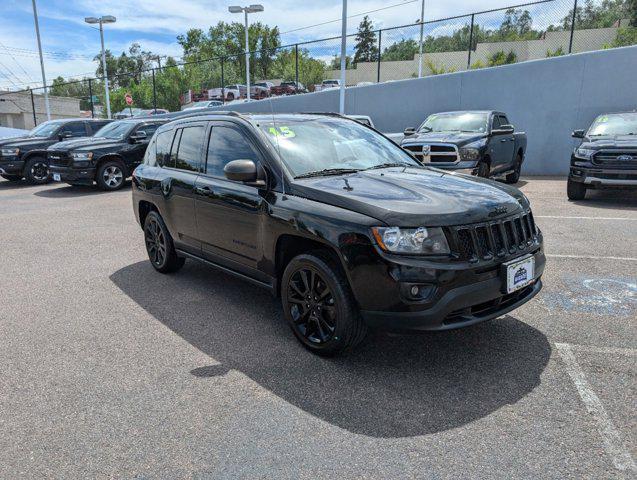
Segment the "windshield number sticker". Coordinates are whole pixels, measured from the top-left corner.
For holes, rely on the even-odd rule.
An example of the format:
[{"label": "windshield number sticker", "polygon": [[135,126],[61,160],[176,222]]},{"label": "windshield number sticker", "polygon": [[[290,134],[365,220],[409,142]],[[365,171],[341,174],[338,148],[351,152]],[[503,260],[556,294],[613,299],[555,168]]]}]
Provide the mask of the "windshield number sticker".
[{"label": "windshield number sticker", "polygon": [[275,137],[292,138],[296,136],[295,132],[288,127],[286,126],[282,126],[280,127],[269,127],[269,133]]}]

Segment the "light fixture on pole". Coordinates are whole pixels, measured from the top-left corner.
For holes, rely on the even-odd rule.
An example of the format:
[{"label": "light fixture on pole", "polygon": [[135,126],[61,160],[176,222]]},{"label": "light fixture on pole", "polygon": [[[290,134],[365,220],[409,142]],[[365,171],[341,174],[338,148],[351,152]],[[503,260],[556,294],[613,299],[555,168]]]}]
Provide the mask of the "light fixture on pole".
[{"label": "light fixture on pole", "polygon": [[425,1],[426,0],[422,0],[421,5],[421,14],[420,19],[415,22],[420,24],[420,29],[419,50],[419,59],[418,78],[422,78],[423,43],[424,18]]},{"label": "light fixture on pole", "polygon": [[[50,107],[49,102],[48,91],[46,83],[46,79],[40,36],[38,17],[36,4],[36,0],[32,0],[32,4],[34,16],[34,19],[37,41],[40,61],[42,78],[44,93],[46,113],[47,115],[47,120],[51,120]],[[35,118],[35,111],[34,116]]]},{"label": "light fixture on pole", "polygon": [[245,27],[245,56],[246,70],[247,100],[250,101],[250,80],[249,51],[248,14],[251,13],[263,12],[264,8],[263,5],[258,4],[254,4],[246,7],[236,6],[230,6],[228,9],[230,13],[244,13]]},{"label": "light fixture on pole", "polygon": [[339,107],[339,114],[345,114],[345,94],[346,72],[346,57],[347,27],[347,0],[342,0],[342,26],[341,49],[341,66],[340,84]]},{"label": "light fixture on pole", "polygon": [[111,119],[111,112],[107,69],[104,44],[103,24],[114,23],[116,22],[116,17],[110,15],[106,15],[101,17],[86,17],[85,22],[89,24],[99,24],[101,44],[101,52],[103,72],[105,93],[105,101],[107,109],[107,118]]}]

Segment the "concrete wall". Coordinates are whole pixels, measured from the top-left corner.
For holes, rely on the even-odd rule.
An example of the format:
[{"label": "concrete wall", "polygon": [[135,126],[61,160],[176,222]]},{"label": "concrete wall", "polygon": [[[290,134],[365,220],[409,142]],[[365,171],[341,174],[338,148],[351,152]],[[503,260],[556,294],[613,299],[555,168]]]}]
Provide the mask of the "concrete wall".
[{"label": "concrete wall", "polygon": [[[467,109],[490,109],[505,111],[518,130],[527,131],[528,149],[523,173],[543,175],[567,173],[571,151],[576,143],[570,136],[571,131],[578,128],[587,128],[597,115],[605,112],[637,110],[637,46],[622,48],[577,54],[496,67],[350,88],[346,89],[346,113],[370,115],[379,130],[386,132],[398,132],[409,126],[418,126],[427,115],[436,112]],[[231,105],[233,110],[248,112],[281,112],[338,111],[339,90],[276,98],[244,104]]]},{"label": "concrete wall", "polygon": [[[8,93],[2,92],[0,95],[0,125],[7,127],[31,130],[34,126],[33,109],[30,93],[26,92],[18,92]],[[80,116],[80,100],[76,98],[52,96],[49,96],[49,102],[52,120],[64,118],[75,118]],[[37,122],[39,124],[47,120],[45,100],[43,94],[35,94],[33,99],[35,107]]]}]

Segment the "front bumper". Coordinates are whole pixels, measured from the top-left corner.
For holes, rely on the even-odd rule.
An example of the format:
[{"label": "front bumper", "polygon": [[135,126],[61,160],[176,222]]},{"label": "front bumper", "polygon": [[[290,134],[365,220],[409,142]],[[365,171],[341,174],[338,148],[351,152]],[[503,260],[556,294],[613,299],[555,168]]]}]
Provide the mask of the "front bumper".
[{"label": "front bumper", "polygon": [[3,157],[4,158],[0,158],[0,174],[13,175],[22,174],[24,169],[24,164],[25,162],[17,157],[11,157],[7,158]]},{"label": "front bumper", "polygon": [[[436,269],[403,265],[388,268],[393,281],[384,281],[384,295],[380,291],[375,293],[378,308],[368,308],[372,306],[363,300],[361,315],[369,327],[397,332],[410,331],[446,330],[463,327],[498,317],[514,310],[534,297],[542,288],[541,279],[546,261],[543,251],[539,247],[531,253],[535,259],[535,273],[531,284],[515,292],[506,293],[505,285],[506,281],[502,273],[504,260],[485,267],[474,266],[467,268],[463,266],[452,270],[450,266],[441,265]],[[412,285],[424,286],[430,290],[430,294],[426,294],[422,300],[406,298],[406,293]],[[381,303],[380,296],[384,296],[385,302]],[[391,283],[396,286],[393,293]]]},{"label": "front bumper", "polygon": [[55,166],[50,166],[50,172],[53,179],[55,180],[58,174],[61,182],[88,185],[92,185],[94,181],[96,173],[96,168],[92,167],[82,168],[75,168]]},{"label": "front bumper", "polygon": [[604,187],[637,187],[637,169],[624,169],[592,168],[576,166],[570,166],[569,180],[584,184],[589,188]]}]

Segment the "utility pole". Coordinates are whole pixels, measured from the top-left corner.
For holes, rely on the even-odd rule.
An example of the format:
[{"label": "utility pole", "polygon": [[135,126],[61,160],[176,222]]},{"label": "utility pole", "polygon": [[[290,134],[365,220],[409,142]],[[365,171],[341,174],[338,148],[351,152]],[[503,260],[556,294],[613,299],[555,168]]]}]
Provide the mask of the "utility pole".
[{"label": "utility pole", "polygon": [[419,51],[419,59],[418,78],[422,78],[422,71],[423,49],[423,45],[424,23],[424,18],[425,0],[422,0],[421,5],[421,14],[419,22],[420,24],[420,28]]},{"label": "utility pole", "polygon": [[341,50],[341,70],[340,83],[339,114],[345,114],[345,94],[346,72],[346,45],[347,39],[346,35],[347,27],[347,0],[342,0],[342,27]]},{"label": "utility pole", "polygon": [[45,101],[45,105],[47,117],[47,120],[51,120],[51,117],[49,101],[43,57],[41,43],[37,10],[36,4],[36,0],[32,0],[32,4],[34,16],[34,20],[37,40],[39,55],[41,70],[44,93]]}]

